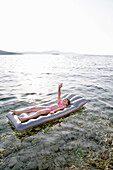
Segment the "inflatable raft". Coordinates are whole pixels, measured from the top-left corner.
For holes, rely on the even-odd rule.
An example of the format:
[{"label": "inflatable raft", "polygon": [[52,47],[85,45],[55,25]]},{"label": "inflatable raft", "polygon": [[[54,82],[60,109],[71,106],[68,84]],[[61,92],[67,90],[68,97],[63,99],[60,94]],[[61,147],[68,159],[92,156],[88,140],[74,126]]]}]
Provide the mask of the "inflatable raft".
[{"label": "inflatable raft", "polygon": [[[76,111],[85,104],[87,103],[87,100],[80,96],[72,94],[67,94],[62,97],[62,98],[66,97],[70,99],[71,104],[66,108],[63,110],[57,112],[53,114],[51,114],[40,116],[34,119],[32,119],[26,122],[21,123],[21,121],[19,120],[17,115],[15,115],[11,112],[8,113],[7,117],[12,124],[18,132],[19,131],[23,131],[29,128],[31,128],[35,126],[37,126],[44,123],[51,121],[57,118],[59,118],[68,114],[74,111]],[[57,100],[56,100],[54,101],[53,101],[46,103],[42,105],[39,106],[47,106],[57,102]],[[32,112],[28,114],[27,113],[23,113],[20,115],[18,115],[23,117],[29,115],[34,114],[34,112]],[[27,108],[29,107],[25,108],[23,109],[29,109]],[[36,106],[34,107],[39,107],[37,106]]]}]

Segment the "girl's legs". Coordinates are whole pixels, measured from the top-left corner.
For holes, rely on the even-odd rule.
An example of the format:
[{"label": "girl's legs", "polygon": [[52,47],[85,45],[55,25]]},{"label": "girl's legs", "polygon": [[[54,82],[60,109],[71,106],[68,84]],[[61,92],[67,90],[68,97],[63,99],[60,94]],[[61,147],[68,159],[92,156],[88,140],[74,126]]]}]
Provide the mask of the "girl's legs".
[{"label": "girl's legs", "polygon": [[25,117],[19,117],[18,115],[18,117],[21,122],[25,122],[26,121],[37,117],[41,115],[49,114],[51,111],[50,109],[42,109],[44,110],[40,110],[35,113],[32,115]]},{"label": "girl's legs", "polygon": [[9,111],[14,113],[12,114],[19,115],[22,113],[25,113],[36,112],[43,109],[47,109],[46,108],[45,106],[40,106],[42,107],[35,107],[28,109],[18,111],[14,110]]}]

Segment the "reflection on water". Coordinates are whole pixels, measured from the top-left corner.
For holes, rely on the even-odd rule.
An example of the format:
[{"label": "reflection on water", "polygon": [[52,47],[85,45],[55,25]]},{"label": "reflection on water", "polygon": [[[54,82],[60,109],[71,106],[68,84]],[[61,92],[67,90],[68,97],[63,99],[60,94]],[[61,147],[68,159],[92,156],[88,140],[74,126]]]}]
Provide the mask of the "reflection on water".
[{"label": "reflection on water", "polygon": [[[17,56],[0,56],[0,128],[1,142],[0,150],[1,154],[0,156],[2,169],[10,168],[21,168],[34,169],[38,168],[43,169],[51,168],[55,169],[67,167],[76,166],[80,169],[84,169],[81,167],[86,167],[89,169],[105,169],[107,166],[109,170],[113,166],[112,161],[113,154],[112,150],[113,144],[113,106],[112,102],[113,96],[112,84],[113,80],[113,69],[112,65],[113,61],[113,56],[100,56],[60,55],[27,55]],[[23,133],[17,133],[7,121],[6,114],[11,109],[16,109],[28,106],[40,104],[57,98],[57,86],[59,82],[63,82],[64,86],[62,89],[62,94],[67,93],[71,93],[78,94],[88,99],[88,104],[83,108],[77,112],[66,117],[32,129]]]}]

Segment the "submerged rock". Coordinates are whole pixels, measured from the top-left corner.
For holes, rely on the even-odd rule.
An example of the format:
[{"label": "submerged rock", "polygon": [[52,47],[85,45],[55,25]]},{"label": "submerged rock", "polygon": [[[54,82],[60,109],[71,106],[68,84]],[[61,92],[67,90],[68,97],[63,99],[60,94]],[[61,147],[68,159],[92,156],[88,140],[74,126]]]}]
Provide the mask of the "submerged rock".
[{"label": "submerged rock", "polygon": [[63,155],[61,155],[55,159],[55,162],[56,166],[65,165],[66,161]]},{"label": "submerged rock", "polygon": [[12,168],[13,168],[16,163],[17,165],[17,159],[14,157],[12,157],[9,163],[9,167]]},{"label": "submerged rock", "polygon": [[20,161],[11,169],[14,170],[19,170],[23,165],[24,164]]}]

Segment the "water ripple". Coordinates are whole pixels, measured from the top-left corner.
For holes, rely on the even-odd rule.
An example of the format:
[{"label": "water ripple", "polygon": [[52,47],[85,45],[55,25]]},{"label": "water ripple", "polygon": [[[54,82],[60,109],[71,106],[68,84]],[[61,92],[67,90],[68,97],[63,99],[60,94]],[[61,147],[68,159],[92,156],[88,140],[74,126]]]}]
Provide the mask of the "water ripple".
[{"label": "water ripple", "polygon": [[[8,165],[16,167],[10,163],[12,159],[21,161],[18,166],[25,169],[32,162],[36,164],[35,160],[38,159],[42,161],[44,166],[48,162],[44,157],[48,158],[49,162],[53,162],[51,166],[55,163],[56,167],[59,163],[55,156],[60,157],[64,162],[64,166],[74,164],[76,159],[78,167],[83,159],[87,170],[92,168],[99,169],[99,159],[95,164],[94,160],[104,155],[110,157],[112,145],[113,121],[113,106],[112,102],[113,96],[112,86],[113,78],[113,69],[112,65],[113,61],[113,57],[109,56],[73,56],[47,55],[23,56],[1,56],[0,69],[0,121],[1,119],[0,127],[2,154],[1,161],[2,159],[2,169],[5,169]],[[29,106],[37,105],[57,98],[57,86],[59,82],[63,82],[64,86],[62,90],[62,94],[67,93],[71,93],[78,94],[88,99],[88,104],[80,110],[64,118],[42,126],[34,128],[29,131],[21,133],[17,133],[7,122],[6,114],[11,109],[17,109]],[[108,166],[108,163],[105,158],[101,161],[101,165],[104,160]],[[50,151],[52,156],[48,157]],[[79,156],[84,153],[84,157]],[[109,166],[111,166],[110,161],[109,157]],[[24,157],[24,164],[22,161]]]}]

